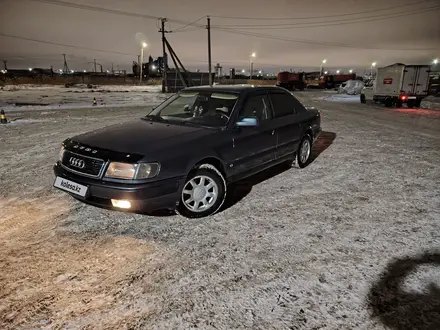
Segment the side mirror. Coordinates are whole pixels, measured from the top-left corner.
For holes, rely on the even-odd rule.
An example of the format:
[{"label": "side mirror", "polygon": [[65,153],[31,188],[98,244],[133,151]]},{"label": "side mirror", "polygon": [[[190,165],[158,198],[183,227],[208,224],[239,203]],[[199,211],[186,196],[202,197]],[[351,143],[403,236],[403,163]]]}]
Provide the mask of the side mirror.
[{"label": "side mirror", "polygon": [[240,120],[236,123],[236,127],[257,127],[259,123],[257,117],[242,117],[244,118],[240,118]]}]

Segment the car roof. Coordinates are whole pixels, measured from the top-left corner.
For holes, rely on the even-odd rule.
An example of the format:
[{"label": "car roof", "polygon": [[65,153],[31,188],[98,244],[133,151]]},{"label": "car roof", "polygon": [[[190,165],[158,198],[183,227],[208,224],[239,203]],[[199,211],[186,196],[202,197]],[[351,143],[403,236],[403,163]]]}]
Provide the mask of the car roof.
[{"label": "car roof", "polygon": [[239,85],[217,85],[211,86],[207,85],[205,86],[201,86],[187,87],[181,91],[200,91],[219,92],[238,93],[249,92],[255,90],[282,90],[282,88],[274,86],[254,85],[241,84]]}]

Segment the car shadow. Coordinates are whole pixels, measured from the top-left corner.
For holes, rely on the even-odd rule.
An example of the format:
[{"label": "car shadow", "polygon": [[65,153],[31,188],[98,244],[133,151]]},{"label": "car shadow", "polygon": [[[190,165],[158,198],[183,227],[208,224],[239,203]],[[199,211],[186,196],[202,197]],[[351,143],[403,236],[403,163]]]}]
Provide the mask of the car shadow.
[{"label": "car shadow", "polygon": [[423,292],[412,292],[403,290],[403,285],[406,279],[410,274],[415,272],[419,266],[440,266],[440,251],[429,252],[413,257],[408,257],[390,262],[377,282],[373,284],[368,295],[368,305],[371,311],[373,317],[378,319],[386,326],[392,329],[398,330],[409,329],[440,329],[440,288],[433,283],[429,283]]},{"label": "car shadow", "polygon": [[318,158],[318,156],[326,150],[333,142],[336,139],[337,135],[335,132],[322,131],[318,138],[316,140],[312,147],[310,159],[308,164],[310,164]]}]

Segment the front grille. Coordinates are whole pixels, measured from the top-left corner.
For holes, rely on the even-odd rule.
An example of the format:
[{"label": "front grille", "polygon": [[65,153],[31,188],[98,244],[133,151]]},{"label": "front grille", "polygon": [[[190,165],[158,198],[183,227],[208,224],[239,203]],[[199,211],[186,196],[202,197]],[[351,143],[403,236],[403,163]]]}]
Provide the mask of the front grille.
[{"label": "front grille", "polygon": [[91,157],[71,152],[66,150],[63,155],[62,161],[62,165],[70,171],[82,174],[86,176],[97,177],[101,176],[101,171],[105,163],[104,160]]}]

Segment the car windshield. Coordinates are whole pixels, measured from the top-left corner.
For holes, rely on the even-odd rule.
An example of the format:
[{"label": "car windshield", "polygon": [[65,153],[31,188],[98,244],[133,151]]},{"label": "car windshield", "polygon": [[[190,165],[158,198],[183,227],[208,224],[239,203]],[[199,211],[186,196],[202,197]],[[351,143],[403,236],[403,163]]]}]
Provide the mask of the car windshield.
[{"label": "car windshield", "polygon": [[230,93],[206,92],[182,91],[177,94],[166,101],[147,115],[147,119],[171,122],[172,123],[190,124],[199,126],[214,127],[222,127],[226,125],[238,98],[237,94]]}]

